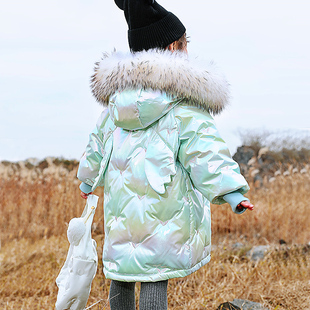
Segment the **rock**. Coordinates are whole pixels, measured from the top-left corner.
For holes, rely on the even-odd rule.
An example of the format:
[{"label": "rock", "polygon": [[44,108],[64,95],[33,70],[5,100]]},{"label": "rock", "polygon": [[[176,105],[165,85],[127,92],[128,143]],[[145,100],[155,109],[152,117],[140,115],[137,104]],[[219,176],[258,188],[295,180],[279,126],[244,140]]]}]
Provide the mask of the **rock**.
[{"label": "rock", "polygon": [[247,164],[249,161],[255,154],[254,150],[250,147],[246,146],[242,146],[237,148],[237,152],[234,154],[233,159],[239,163],[239,164],[244,163],[242,164]]},{"label": "rock", "polygon": [[[247,310],[269,310],[269,309],[265,307],[261,304],[259,303],[246,300],[240,299],[235,299],[230,303],[234,306],[240,307],[236,309]],[[229,309],[231,308],[226,308]],[[233,307],[232,309],[234,309]]]},{"label": "rock", "polygon": [[250,258],[249,259],[253,261],[257,261],[263,259],[264,259],[265,256],[269,248],[269,247],[267,244],[266,246],[260,245],[262,246],[257,246],[253,247],[250,251],[247,252],[246,256]]},{"label": "rock", "polygon": [[239,306],[233,305],[233,304],[229,302],[224,302],[226,303],[223,303],[220,305],[219,306],[217,309],[218,310],[241,310],[241,308],[237,307]]},{"label": "rock", "polygon": [[261,304],[256,302],[254,302],[247,300],[239,299],[235,299],[231,302],[226,302],[221,304],[217,309],[218,310],[270,310]]}]

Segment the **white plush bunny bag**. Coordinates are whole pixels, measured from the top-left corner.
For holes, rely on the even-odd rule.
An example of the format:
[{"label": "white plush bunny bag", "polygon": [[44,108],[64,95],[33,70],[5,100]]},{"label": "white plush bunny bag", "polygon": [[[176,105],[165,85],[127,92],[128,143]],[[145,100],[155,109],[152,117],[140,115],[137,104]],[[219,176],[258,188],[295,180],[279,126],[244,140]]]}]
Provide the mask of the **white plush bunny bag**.
[{"label": "white plush bunny bag", "polygon": [[97,271],[98,259],[96,248],[96,242],[91,237],[91,228],[94,215],[97,205],[99,196],[89,194],[86,205],[81,217],[72,219],[69,224],[67,234],[70,245],[66,260],[56,280],[56,283],[59,289],[57,297],[56,306],[56,310],[63,310],[67,309],[74,310],[81,310],[85,308],[90,293],[92,281]]}]

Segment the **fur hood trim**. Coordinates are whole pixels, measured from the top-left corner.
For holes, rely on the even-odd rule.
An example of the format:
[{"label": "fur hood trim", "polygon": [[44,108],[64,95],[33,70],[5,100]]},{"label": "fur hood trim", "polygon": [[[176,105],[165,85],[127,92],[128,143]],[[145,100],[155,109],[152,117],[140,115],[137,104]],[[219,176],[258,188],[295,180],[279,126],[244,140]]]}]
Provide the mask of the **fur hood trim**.
[{"label": "fur hood trim", "polygon": [[129,53],[125,54],[117,52],[110,54],[104,54],[102,60],[95,64],[95,72],[91,80],[91,87],[94,95],[97,100],[104,105],[108,105],[109,97],[117,92],[127,89],[148,89],[159,90],[174,97],[185,99],[187,104],[195,106],[208,111],[215,115],[221,112],[228,102],[229,94],[229,85],[225,78],[217,70],[212,61],[207,67],[195,59],[190,61],[186,54],[177,52],[173,53],[169,51],[149,50],[136,53]]}]

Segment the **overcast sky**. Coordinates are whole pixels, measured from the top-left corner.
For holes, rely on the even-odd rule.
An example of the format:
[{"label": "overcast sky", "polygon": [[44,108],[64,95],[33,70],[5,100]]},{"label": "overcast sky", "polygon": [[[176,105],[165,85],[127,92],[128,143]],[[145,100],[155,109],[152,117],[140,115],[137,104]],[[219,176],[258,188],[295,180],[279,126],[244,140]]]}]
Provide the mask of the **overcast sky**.
[{"label": "overcast sky", "polygon": [[[31,157],[61,156],[67,158],[80,158],[88,141],[88,134],[93,128],[102,109],[91,95],[89,81],[93,71],[93,64],[101,58],[102,52],[116,50],[127,51],[127,26],[122,12],[116,6],[113,0],[27,0],[10,0],[2,4],[0,14],[0,160],[18,161]],[[264,130],[310,129],[310,42],[309,37],[310,21],[309,16],[310,2],[306,0],[219,0],[215,1],[187,0],[161,0],[160,4],[177,15],[184,24],[190,37],[189,54],[207,60],[213,60],[225,74],[231,85],[232,96],[230,105],[225,112],[215,118],[218,128],[233,154],[241,141],[236,131],[253,129]]]}]

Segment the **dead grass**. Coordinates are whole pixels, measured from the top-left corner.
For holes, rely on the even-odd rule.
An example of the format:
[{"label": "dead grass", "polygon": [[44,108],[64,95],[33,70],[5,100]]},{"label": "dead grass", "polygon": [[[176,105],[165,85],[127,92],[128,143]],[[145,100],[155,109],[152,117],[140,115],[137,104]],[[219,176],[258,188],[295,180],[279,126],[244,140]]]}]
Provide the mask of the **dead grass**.
[{"label": "dead grass", "polygon": [[[310,309],[310,250],[306,245],[310,240],[309,197],[310,187],[309,176],[297,174],[285,177],[280,176],[269,187],[251,191],[248,196],[256,204],[256,211],[239,216],[234,215],[227,205],[219,206],[212,206],[213,232],[213,244],[217,246],[213,252],[211,262],[197,272],[185,278],[170,280],[168,289],[169,309],[216,309],[220,303],[237,298],[247,299],[262,303],[270,309]],[[2,199],[0,210],[1,243],[0,262],[0,309],[54,309],[57,293],[55,280],[64,261],[68,250],[68,242],[66,238],[66,225],[72,217],[80,216],[85,203],[79,196],[78,184],[73,180],[55,180],[27,183],[22,180],[0,181],[0,192]],[[101,271],[102,267],[100,259],[103,239],[103,211],[99,206],[95,214],[93,235],[97,242],[100,266],[94,281],[88,305],[103,300],[91,309],[110,309],[107,302],[110,281],[105,279]],[[264,260],[256,263],[249,261],[245,254],[250,247],[259,244],[269,244],[273,249]],[[244,246],[235,251],[232,246],[236,242],[241,242]],[[281,238],[287,242],[286,246],[276,246]],[[102,199],[102,189],[96,192]],[[138,300],[139,284],[136,290]]]}]

